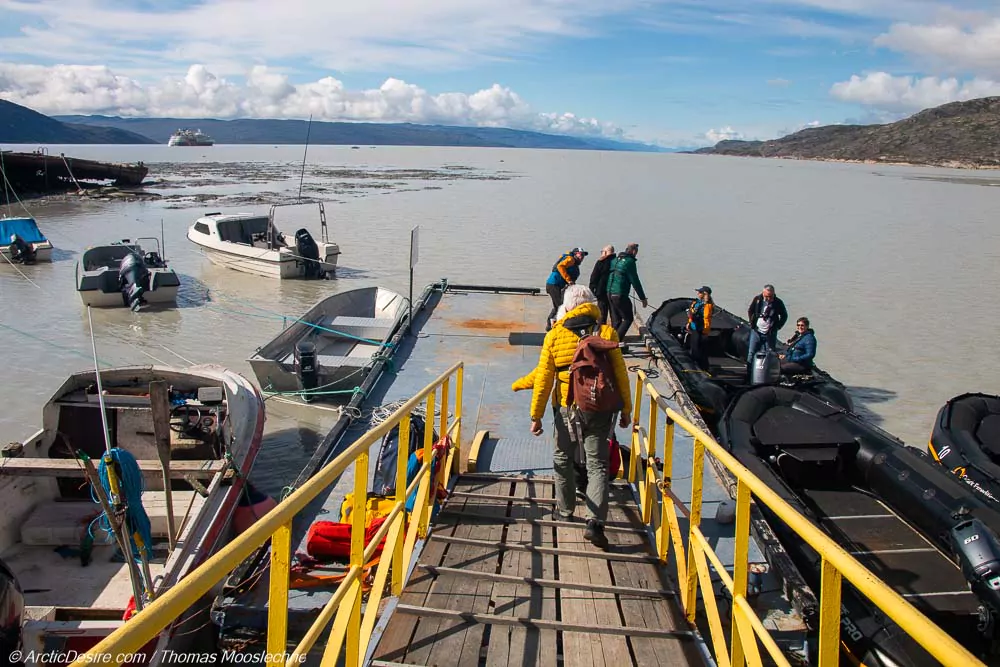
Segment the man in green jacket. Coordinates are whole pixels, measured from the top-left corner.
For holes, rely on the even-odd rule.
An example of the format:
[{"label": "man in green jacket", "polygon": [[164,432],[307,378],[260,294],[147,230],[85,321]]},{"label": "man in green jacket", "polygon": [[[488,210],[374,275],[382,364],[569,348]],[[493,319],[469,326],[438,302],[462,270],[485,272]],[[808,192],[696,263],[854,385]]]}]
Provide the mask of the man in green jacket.
[{"label": "man in green jacket", "polygon": [[638,251],[638,243],[632,243],[611,262],[607,286],[612,326],[616,329],[619,339],[623,342],[634,320],[634,314],[629,292],[634,288],[644,308],[648,307],[647,299],[637,273],[636,258]]}]

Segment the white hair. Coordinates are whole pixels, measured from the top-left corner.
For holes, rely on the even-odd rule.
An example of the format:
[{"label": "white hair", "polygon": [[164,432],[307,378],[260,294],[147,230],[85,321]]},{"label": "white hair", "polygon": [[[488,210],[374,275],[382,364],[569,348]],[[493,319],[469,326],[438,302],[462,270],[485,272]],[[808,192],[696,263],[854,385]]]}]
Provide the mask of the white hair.
[{"label": "white hair", "polygon": [[596,304],[596,298],[589,288],[583,285],[575,284],[566,287],[563,297],[563,305],[567,312],[571,311],[586,303],[592,303]]},{"label": "white hair", "polygon": [[565,305],[561,304],[557,310],[556,317],[556,321],[561,320],[565,317],[566,313],[566,309]]}]

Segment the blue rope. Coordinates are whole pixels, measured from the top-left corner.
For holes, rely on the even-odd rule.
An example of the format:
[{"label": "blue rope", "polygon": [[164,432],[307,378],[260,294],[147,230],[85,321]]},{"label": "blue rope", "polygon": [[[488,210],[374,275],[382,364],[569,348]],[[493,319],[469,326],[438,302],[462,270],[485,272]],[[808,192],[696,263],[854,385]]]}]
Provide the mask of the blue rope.
[{"label": "blue rope", "polygon": [[[132,549],[134,558],[138,559],[144,554],[148,559],[151,553],[152,539],[150,520],[142,504],[141,495],[144,489],[144,480],[138,464],[133,455],[124,449],[114,448],[110,450],[113,461],[117,464],[119,489],[126,508],[126,515],[128,527],[131,532],[128,536]],[[107,497],[111,499],[111,489],[105,460],[102,455],[99,462],[98,471],[101,484]],[[100,521],[100,527],[108,533],[113,534],[109,520],[105,513],[98,517]],[[143,554],[135,540],[136,532],[144,544]],[[100,502],[93,487],[90,493],[94,502]]]}]

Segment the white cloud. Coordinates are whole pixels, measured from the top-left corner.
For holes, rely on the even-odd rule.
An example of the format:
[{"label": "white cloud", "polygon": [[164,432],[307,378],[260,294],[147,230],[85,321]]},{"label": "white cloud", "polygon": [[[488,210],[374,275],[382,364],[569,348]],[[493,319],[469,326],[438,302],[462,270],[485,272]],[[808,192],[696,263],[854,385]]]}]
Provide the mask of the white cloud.
[{"label": "white cloud", "polygon": [[191,65],[184,77],[167,77],[155,83],[145,84],[101,66],[60,65],[46,66],[0,63],[0,97],[45,113],[95,113],[126,116],[239,118],[305,118],[310,115],[319,120],[433,123],[517,128],[556,133],[623,138],[624,130],[613,124],[568,113],[537,113],[515,91],[497,84],[474,93],[448,92],[435,95],[419,87],[396,78],[388,78],[378,89],[348,90],[341,81],[331,77],[293,86],[286,75],[259,64],[251,68],[243,85],[218,76],[203,65]]},{"label": "white cloud", "polygon": [[843,101],[856,103],[888,111],[915,111],[951,102],[972,99],[1000,94],[1000,83],[990,80],[978,78],[962,82],[955,78],[896,76],[883,72],[873,72],[861,77],[855,74],[847,81],[837,83],[832,86],[830,92],[833,97]]},{"label": "white cloud", "polygon": [[925,60],[929,60],[950,71],[970,71],[994,75],[1000,74],[1000,17],[992,20],[967,26],[956,23],[917,25],[906,23],[892,25],[889,31],[877,37],[874,42],[876,46],[881,46]]},{"label": "white cloud", "polygon": [[718,130],[714,129],[709,130],[704,134],[705,139],[713,144],[725,140],[740,140],[745,138],[743,134],[735,130],[731,126],[727,126]]}]

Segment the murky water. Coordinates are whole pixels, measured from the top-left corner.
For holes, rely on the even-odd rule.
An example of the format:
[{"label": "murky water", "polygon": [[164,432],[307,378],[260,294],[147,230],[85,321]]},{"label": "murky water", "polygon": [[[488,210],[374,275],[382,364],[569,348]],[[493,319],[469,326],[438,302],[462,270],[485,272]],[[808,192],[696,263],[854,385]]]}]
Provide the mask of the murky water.
[{"label": "murky water", "polygon": [[[74,284],[75,261],[86,246],[123,238],[159,236],[162,221],[166,255],[183,280],[179,308],[164,312],[93,311],[99,358],[106,364],[218,362],[253,376],[245,359],[282,329],[282,316],[295,316],[329,293],[375,284],[406,291],[409,229],[421,225],[417,289],[440,276],[463,282],[542,286],[555,257],[579,244],[594,252],[583,268],[587,274],[601,245],[640,242],[639,269],[652,304],[709,283],[719,305],[740,313],[765,281],[774,283],[793,317],[809,315],[819,338],[818,363],[852,388],[856,400],[885,428],[915,446],[924,446],[937,408],[952,395],[967,391],[1000,391],[1000,357],[994,350],[1000,315],[998,279],[1000,190],[989,173],[675,155],[490,149],[310,147],[302,195],[325,199],[332,238],[342,245],[339,279],[324,282],[278,281],[211,266],[184,235],[196,216],[214,210],[266,213],[270,201],[291,201],[298,195],[301,147],[221,146],[197,148],[83,146],[49,148],[72,156],[146,162],[160,200],[27,202],[28,207],[57,248],[54,263],[22,268],[35,287],[6,263],[0,267],[0,343],[2,352],[0,439],[21,439],[37,427],[42,404],[68,373],[92,365],[88,322]],[[333,421],[333,413],[268,401],[268,440],[257,464],[258,482],[273,494],[293,476]],[[287,231],[306,226],[319,235],[315,204],[279,209],[277,221]]]}]

